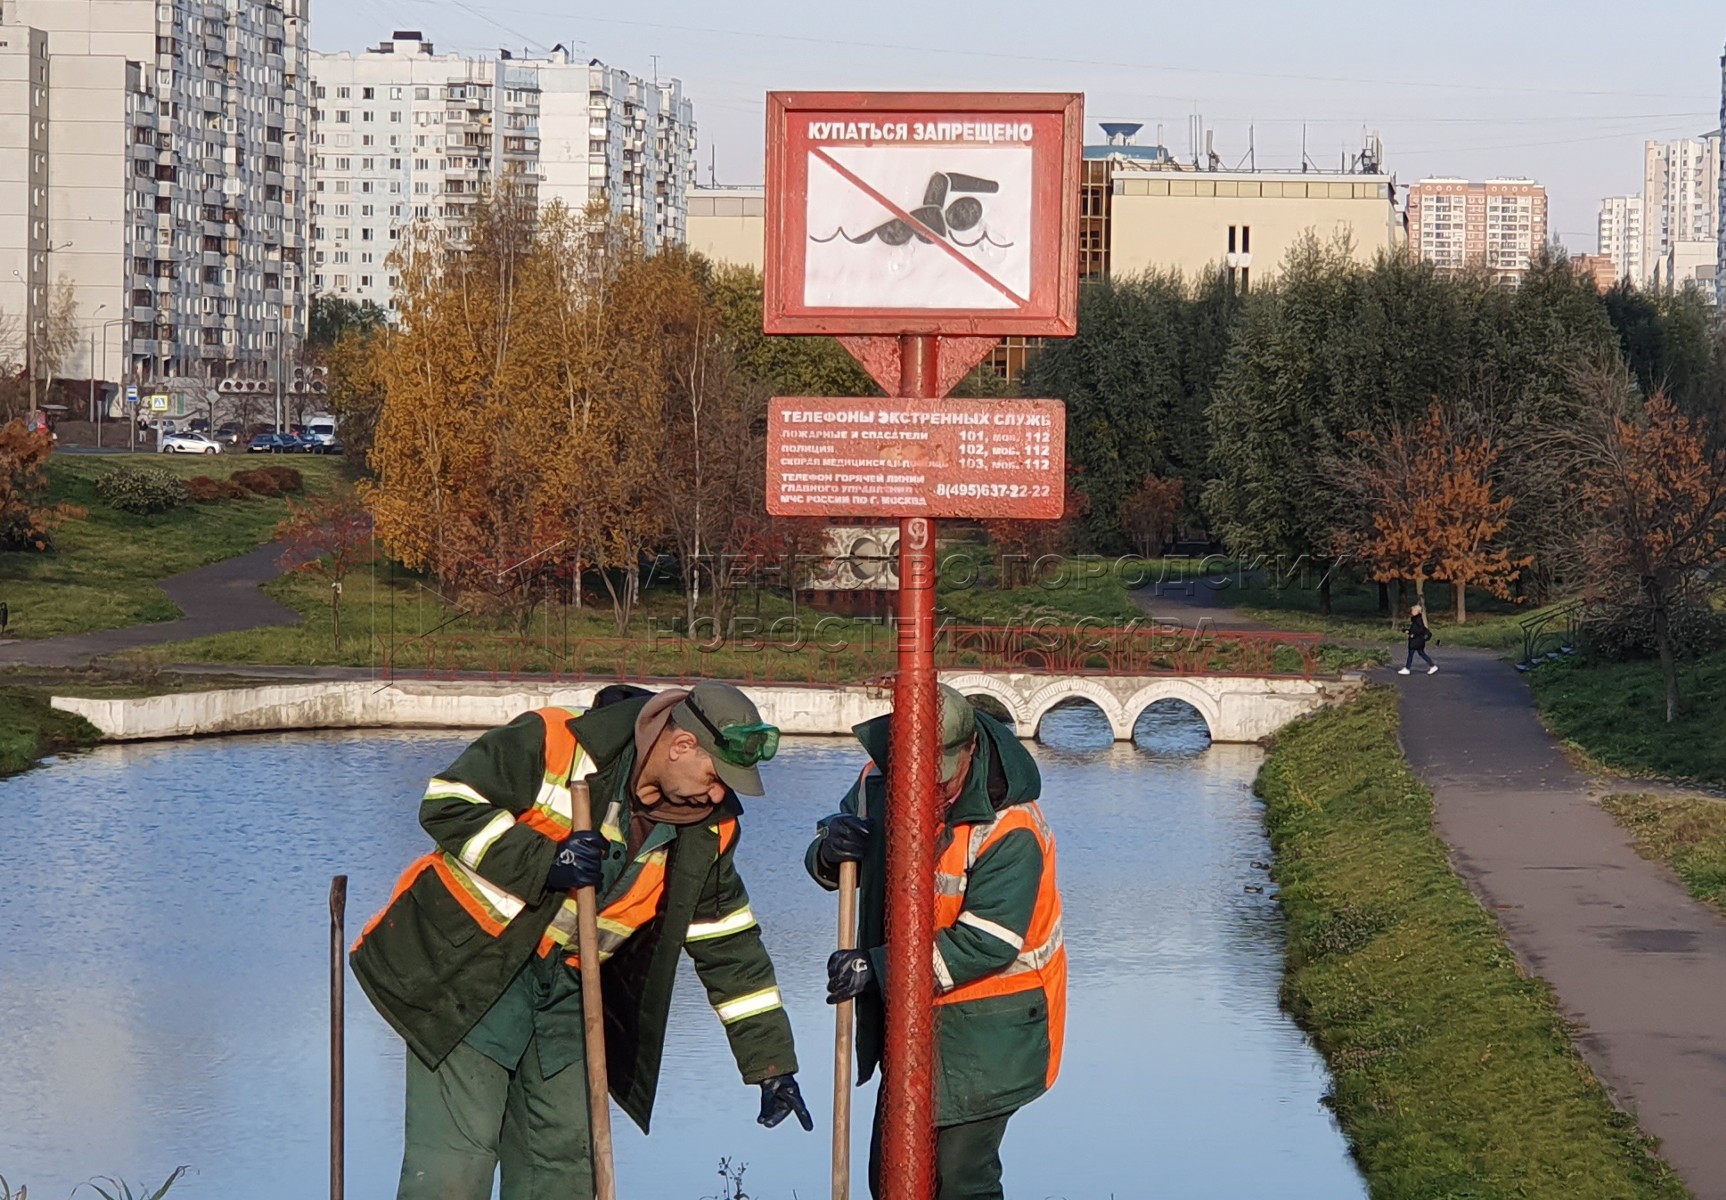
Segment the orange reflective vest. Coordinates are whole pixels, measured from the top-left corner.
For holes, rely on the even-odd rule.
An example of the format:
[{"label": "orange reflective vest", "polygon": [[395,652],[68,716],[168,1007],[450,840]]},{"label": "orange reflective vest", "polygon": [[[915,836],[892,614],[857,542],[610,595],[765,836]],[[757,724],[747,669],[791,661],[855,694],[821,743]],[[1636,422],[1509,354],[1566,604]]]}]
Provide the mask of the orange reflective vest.
[{"label": "orange reflective vest", "polygon": [[[941,855],[936,868],[936,929],[957,926],[965,909],[965,897],[971,868],[991,845],[1011,832],[1028,828],[1038,840],[1044,862],[1033,916],[1016,959],[1001,970],[952,987],[938,949],[935,954],[938,993],[935,1004],[944,1007],[974,1000],[1041,990],[1047,1006],[1049,1053],[1045,1085],[1051,1087],[1058,1073],[1063,1050],[1066,1003],[1067,961],[1063,935],[1061,903],[1057,885],[1055,842],[1037,803],[1031,802],[1009,806],[991,823],[954,825],[950,842]],[[1010,942],[1019,940],[1009,929],[990,929],[991,933]]]}]

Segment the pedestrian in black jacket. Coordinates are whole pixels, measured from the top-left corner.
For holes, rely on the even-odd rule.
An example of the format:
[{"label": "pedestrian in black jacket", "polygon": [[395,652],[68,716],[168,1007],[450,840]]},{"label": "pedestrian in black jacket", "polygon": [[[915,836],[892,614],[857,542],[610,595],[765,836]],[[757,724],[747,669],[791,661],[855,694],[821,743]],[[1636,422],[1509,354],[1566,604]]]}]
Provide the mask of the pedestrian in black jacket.
[{"label": "pedestrian in black jacket", "polygon": [[1428,665],[1428,675],[1438,672],[1438,667],[1424,649],[1431,638],[1431,632],[1424,619],[1424,611],[1422,606],[1416,605],[1410,609],[1410,621],[1407,633],[1408,639],[1408,651],[1405,666],[1397,673],[1408,676],[1417,654]]}]

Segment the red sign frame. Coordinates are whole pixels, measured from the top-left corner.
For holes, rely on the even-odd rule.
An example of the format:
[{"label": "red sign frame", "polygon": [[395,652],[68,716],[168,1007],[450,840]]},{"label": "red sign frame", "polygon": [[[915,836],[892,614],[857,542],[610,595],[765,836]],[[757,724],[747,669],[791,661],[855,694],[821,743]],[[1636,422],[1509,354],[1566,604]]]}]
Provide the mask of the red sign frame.
[{"label": "red sign frame", "polygon": [[[1065,93],[962,93],[774,92],[768,94],[764,331],[769,334],[934,334],[954,336],[1073,336],[1077,330],[1079,192],[1083,134],[1082,95]],[[815,307],[804,302],[808,238],[809,158],[827,143],[811,129],[823,116],[836,125],[912,128],[922,119],[1031,126],[1032,161],[1030,294],[1014,307],[991,310],[975,308]],[[938,250],[960,257],[941,236],[878,194],[875,198]],[[908,144],[893,137],[871,138],[866,134],[846,143],[872,147]],[[1058,138],[1058,153],[1039,149]]]}]

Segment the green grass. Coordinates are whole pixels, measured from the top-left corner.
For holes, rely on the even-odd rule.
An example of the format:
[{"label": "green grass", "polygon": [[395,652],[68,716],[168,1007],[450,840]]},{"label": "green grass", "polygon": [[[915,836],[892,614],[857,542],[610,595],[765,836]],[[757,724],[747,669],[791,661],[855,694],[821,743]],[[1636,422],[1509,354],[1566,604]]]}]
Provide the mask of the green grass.
[{"label": "green grass", "polygon": [[1359,701],[1292,726],[1279,736],[1257,783],[1274,847],[1288,934],[1284,1003],[1315,1039],[1334,1073],[1331,1102],[1376,1197],[1610,1200],[1687,1195],[1629,1116],[1615,1109],[1576,1052],[1547,987],[1522,973],[1493,921],[1450,868],[1446,848],[1432,829],[1432,796],[1404,763],[1397,745],[1396,700],[1391,689],[1373,688]]},{"label": "green grass", "polygon": [[1658,662],[1610,663],[1572,658],[1541,666],[1528,676],[1534,698],[1549,728],[1596,763],[1616,771],[1693,780],[1716,786],[1726,785],[1726,651],[1678,663],[1682,705],[1678,722],[1665,723],[1664,687]]},{"label": "green grass", "polygon": [[44,756],[95,744],[101,734],[82,717],[50,708],[46,690],[14,686],[0,686],[0,777],[15,774],[31,767]]},{"label": "green grass", "polygon": [[1694,897],[1726,910],[1726,802],[1712,798],[1637,794],[1608,796],[1601,803],[1632,835],[1637,851],[1646,858],[1670,864]]},{"label": "green grass", "polygon": [[[1243,579],[1237,576],[1218,593],[1223,602],[1244,616],[1281,628],[1320,632],[1330,639],[1369,640],[1396,643],[1406,639],[1406,617],[1393,624],[1379,609],[1377,584],[1340,582],[1333,588],[1331,615],[1320,616],[1317,583],[1295,580],[1280,588],[1274,579],[1255,574]],[[1503,650],[1522,648],[1521,622],[1540,609],[1517,606],[1470,591],[1468,620],[1459,626],[1452,618],[1454,603],[1449,585],[1431,582],[1426,589],[1429,625],[1442,645]]]},{"label": "green grass", "polygon": [[[181,613],[155,585],[157,580],[244,553],[266,542],[287,511],[286,499],[256,499],[209,504],[192,504],[164,513],[142,516],[118,512],[98,500],[95,481],[116,466],[150,466],[187,478],[200,475],[227,479],[234,471],[285,462],[280,457],[227,454],[215,456],[144,455],[99,456],[59,455],[50,460],[48,499],[87,508],[88,516],[65,523],[55,535],[55,549],[48,554],[0,553],[0,598],[10,606],[9,637],[41,638],[175,619]],[[311,492],[332,487],[340,477],[340,463],[317,456],[296,456],[286,463],[302,473]]]}]

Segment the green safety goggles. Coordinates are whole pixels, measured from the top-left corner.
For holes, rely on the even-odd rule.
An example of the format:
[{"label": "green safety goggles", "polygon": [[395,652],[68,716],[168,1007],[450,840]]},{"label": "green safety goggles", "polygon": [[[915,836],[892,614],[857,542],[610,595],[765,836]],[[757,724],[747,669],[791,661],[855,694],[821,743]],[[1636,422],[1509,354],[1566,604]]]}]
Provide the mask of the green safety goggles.
[{"label": "green safety goggles", "polygon": [[714,752],[727,763],[740,767],[752,767],[775,756],[780,738],[780,731],[776,726],[763,722],[735,723],[717,727],[702,711],[691,696],[684,703],[712,736],[715,744]]}]

